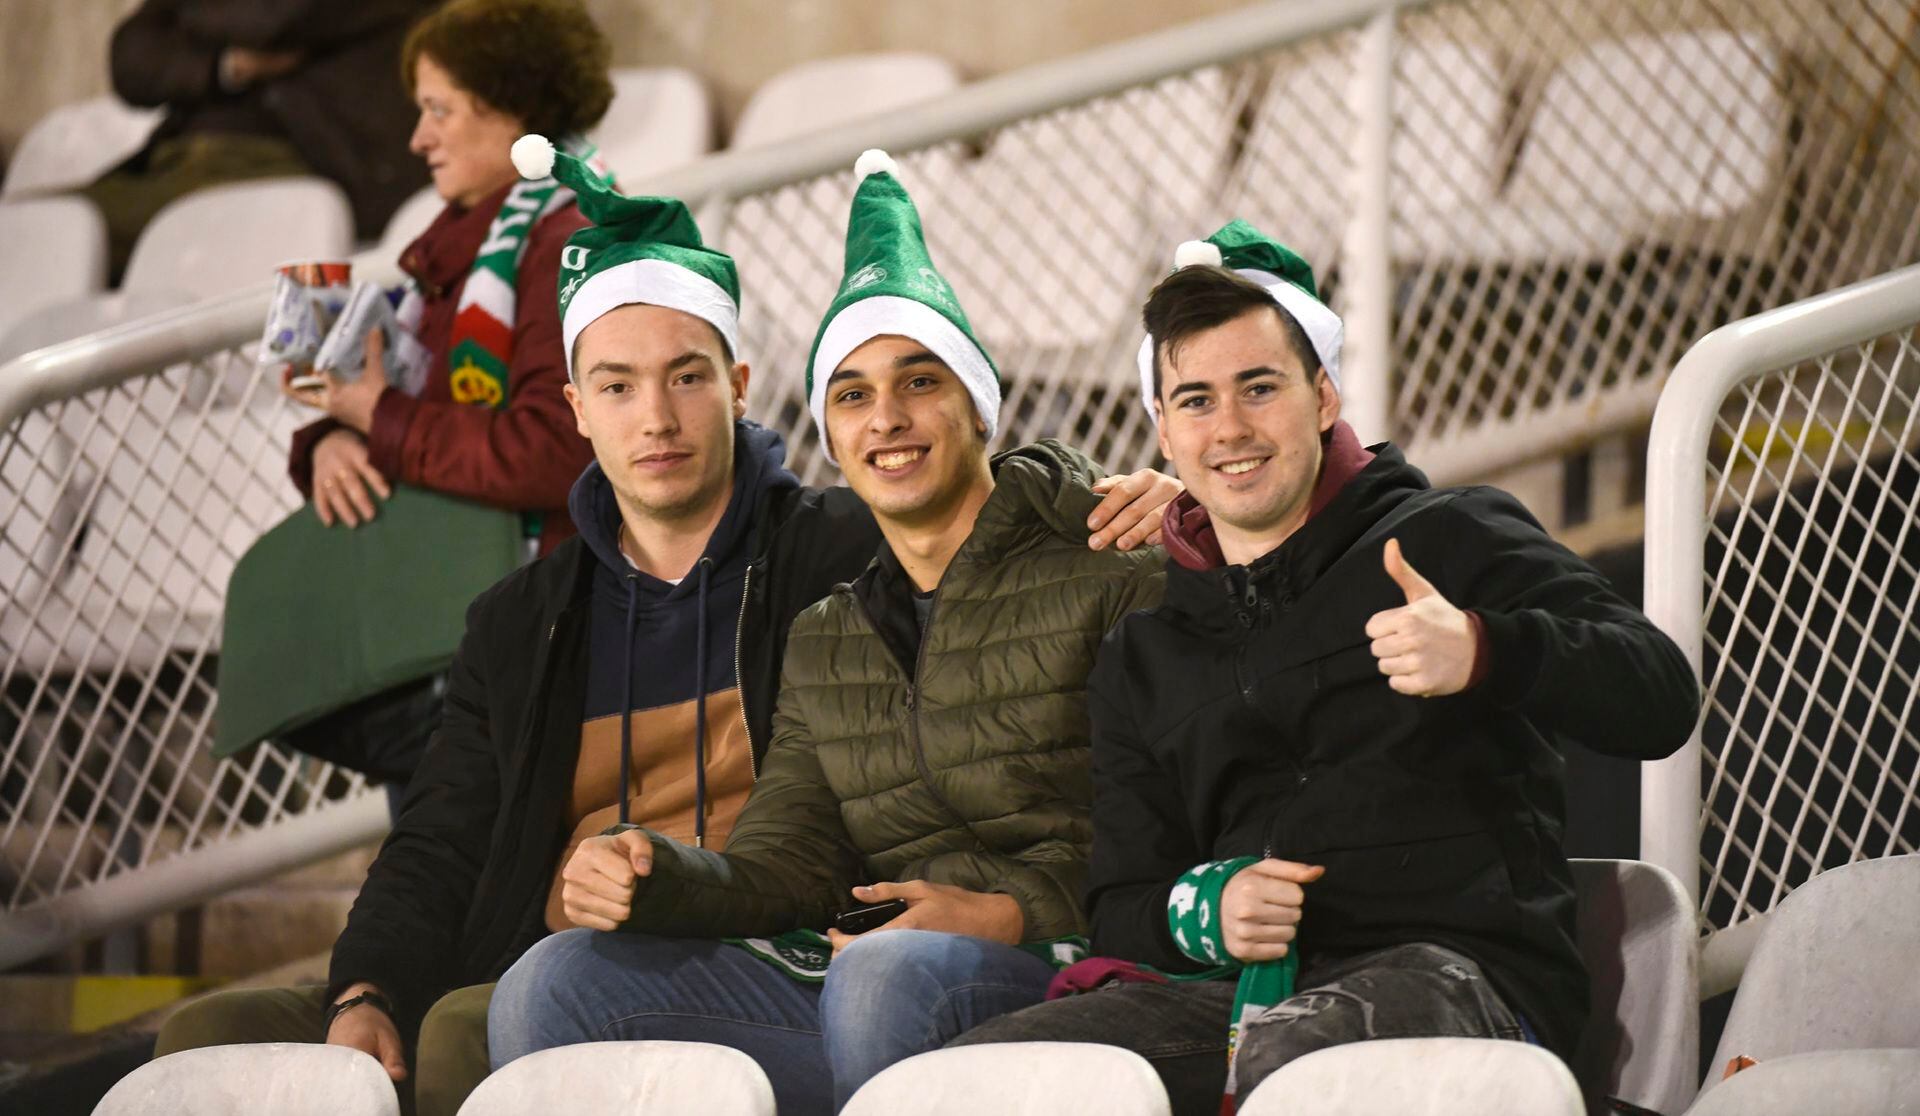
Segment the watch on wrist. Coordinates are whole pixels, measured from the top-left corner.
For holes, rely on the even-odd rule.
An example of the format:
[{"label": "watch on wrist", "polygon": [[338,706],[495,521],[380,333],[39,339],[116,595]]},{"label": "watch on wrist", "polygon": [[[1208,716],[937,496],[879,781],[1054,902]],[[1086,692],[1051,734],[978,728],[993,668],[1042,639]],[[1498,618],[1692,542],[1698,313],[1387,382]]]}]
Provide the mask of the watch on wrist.
[{"label": "watch on wrist", "polygon": [[369,1004],[379,1010],[391,1020],[395,1014],[391,1002],[382,994],[376,991],[368,990],[330,1005],[324,1015],[322,1041],[330,1031],[332,1025],[339,1015],[363,1003]]}]

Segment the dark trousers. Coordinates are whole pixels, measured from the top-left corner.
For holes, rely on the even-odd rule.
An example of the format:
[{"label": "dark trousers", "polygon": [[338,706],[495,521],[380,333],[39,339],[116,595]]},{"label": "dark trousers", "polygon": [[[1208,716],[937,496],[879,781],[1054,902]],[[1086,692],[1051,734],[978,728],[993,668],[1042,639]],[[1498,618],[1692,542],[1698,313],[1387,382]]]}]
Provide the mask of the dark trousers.
[{"label": "dark trousers", "polygon": [[143,153],[144,157],[114,170],[80,191],[100,208],[108,230],[111,284],[118,286],[139,235],[155,215],[169,203],[203,187],[262,178],[307,175],[314,173],[290,142],[271,136],[220,133],[195,133],[162,140]]},{"label": "dark trousers", "polygon": [[[1475,962],[1434,944],[1414,943],[1317,963],[1304,962],[1296,995],[1249,1021],[1242,1037],[1236,1083],[1242,1100],[1270,1074],[1292,1060],[1318,1049],[1375,1038],[1448,1037],[1524,1038],[1520,1022],[1492,988]],[[1135,1051],[1154,1065],[1168,1091],[1175,1116],[1213,1116],[1218,1113],[1227,1070],[1227,1032],[1235,991],[1234,980],[1112,984],[1094,991],[1044,1003],[992,1020],[952,1041],[949,1046],[1025,1041],[1076,1041],[1116,1045]]]}]

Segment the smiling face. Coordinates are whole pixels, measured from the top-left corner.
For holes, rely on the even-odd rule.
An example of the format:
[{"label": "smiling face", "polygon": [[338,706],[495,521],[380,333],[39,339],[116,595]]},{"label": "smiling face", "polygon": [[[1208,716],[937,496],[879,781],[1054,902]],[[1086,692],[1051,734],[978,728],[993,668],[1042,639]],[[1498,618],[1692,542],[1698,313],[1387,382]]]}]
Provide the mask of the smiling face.
[{"label": "smiling face", "polygon": [[1243,564],[1273,549],[1304,522],[1323,459],[1321,437],[1338,420],[1340,400],[1325,372],[1316,366],[1309,376],[1276,310],[1256,308],[1185,339],[1170,356],[1165,345],[1160,346],[1159,444],[1189,491],[1208,512],[1228,562]]},{"label": "smiling face", "polygon": [[721,338],[710,324],[688,313],[658,306],[631,303],[608,312],[588,325],[576,339],[575,380],[564,387],[580,432],[592,441],[594,453],[627,514],[668,522],[696,521],[722,507],[731,494],[735,420],[744,416],[749,370],[744,363],[728,366]]},{"label": "smiling face", "polygon": [[496,110],[456,83],[430,56],[422,54],[414,64],[414,99],[421,113],[408,147],[427,162],[437,193],[446,201],[462,207],[470,207],[519,177],[510,157],[511,144],[526,130],[519,118]]},{"label": "smiling face", "polygon": [[841,361],[830,377],[825,392],[825,434],[849,484],[879,518],[908,526],[938,525],[992,485],[985,442],[986,427],[958,375],[920,343],[901,336],[881,336],[864,343]]}]

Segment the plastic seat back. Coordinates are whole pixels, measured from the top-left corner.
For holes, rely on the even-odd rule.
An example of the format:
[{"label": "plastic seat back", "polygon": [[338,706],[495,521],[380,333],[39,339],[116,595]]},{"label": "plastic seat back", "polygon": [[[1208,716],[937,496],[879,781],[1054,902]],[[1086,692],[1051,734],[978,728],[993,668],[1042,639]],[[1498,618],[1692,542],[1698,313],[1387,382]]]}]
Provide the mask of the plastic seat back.
[{"label": "plastic seat back", "polygon": [[606,115],[591,136],[619,183],[630,188],[653,176],[695,161],[712,151],[714,130],[712,103],[704,83],[691,71],[670,67],[617,69],[611,73],[616,95]]},{"label": "plastic seat back", "polygon": [[135,108],[111,96],[100,96],[57,108],[40,118],[22,138],[9,163],[4,182],[0,184],[0,198],[11,199],[28,195],[62,192],[90,184],[140,150],[164,116],[163,110]]},{"label": "plastic seat back", "polygon": [[[1710,30],[1698,33],[1640,36],[1599,44],[1565,62],[1547,78],[1518,158],[1508,196],[1521,211],[1538,216],[1529,255],[1560,258],[1604,258],[1647,238],[1704,245],[1725,239],[1721,224],[1777,205],[1784,179],[1788,109],[1781,87],[1784,63],[1778,46],[1757,35]],[[1688,81],[1652,86],[1650,74],[1686,73]]]},{"label": "plastic seat back", "polygon": [[1592,1001],[1582,1044],[1575,1058],[1576,1076],[1589,1091],[1660,1112],[1680,1112],[1694,1095],[1698,1069],[1697,917],[1683,887],[1668,871],[1642,861],[1578,860],[1570,862],[1578,904],[1578,944],[1592,984]]},{"label": "plastic seat back", "polygon": [[399,1106],[393,1085],[377,1061],[354,1049],[317,1043],[264,1043],[210,1047],[179,1052],[148,1062],[116,1083],[94,1110],[93,1116],[251,1116],[270,1112],[278,1116],[398,1116]]},{"label": "plastic seat back", "polygon": [[733,1048],[705,1043],[666,1041],[614,1041],[585,1043],[543,1050],[514,1060],[487,1077],[462,1105],[458,1116],[526,1116],[531,1113],[618,1113],[624,1116],[677,1116],[686,1112],[705,1116],[775,1116],[773,1090],[764,1072],[751,1057]]},{"label": "plastic seat back", "polygon": [[842,1116],[974,1116],[990,1112],[1002,1116],[1167,1116],[1170,1110],[1165,1090],[1152,1066],[1141,1056],[1118,1047],[1085,1043],[1033,1042],[967,1046],[929,1052],[901,1061],[878,1074],[859,1089],[842,1110]]},{"label": "plastic seat back", "polygon": [[1827,1050],[1920,1047],[1920,995],[1915,995],[1914,960],[1920,953],[1920,856],[1906,855],[1858,862],[1821,873],[1788,895],[1770,915],[1744,971],[1709,1074],[1710,1088],[1718,1070],[1738,1055],[1764,1062],[1771,1058]]},{"label": "plastic seat back", "polygon": [[747,102],[733,130],[729,147],[738,148],[767,145],[810,132],[829,129],[858,118],[889,112],[911,103],[949,93],[962,83],[958,72],[949,61],[932,54],[905,52],[842,55],[804,63],[777,74],[762,84]]},{"label": "plastic seat back", "polygon": [[216,297],[270,280],[276,267],[291,261],[346,260],[354,253],[354,231],[348,199],[335,183],[315,177],[292,177],[227,184],[196,191],[170,203],[148,224],[134,247],[122,285],[125,290],[175,290],[196,300]]},{"label": "plastic seat back", "polygon": [[1285,1065],[1261,1082],[1239,1106],[1240,1116],[1422,1116],[1583,1116],[1586,1111],[1572,1074],[1564,1062],[1542,1048],[1519,1042],[1465,1038],[1412,1038],[1358,1042],[1316,1051]]},{"label": "plastic seat back", "polygon": [[1884,1116],[1888,1114],[1920,1112],[1920,1049],[1863,1049],[1799,1054],[1762,1062],[1717,1085],[1686,1112],[1686,1116],[1848,1116]]},{"label": "plastic seat back", "polygon": [[96,207],[83,198],[68,196],[0,202],[0,314],[0,340],[17,324],[29,321],[44,308],[99,292],[105,286],[107,266],[107,235],[104,220]]}]

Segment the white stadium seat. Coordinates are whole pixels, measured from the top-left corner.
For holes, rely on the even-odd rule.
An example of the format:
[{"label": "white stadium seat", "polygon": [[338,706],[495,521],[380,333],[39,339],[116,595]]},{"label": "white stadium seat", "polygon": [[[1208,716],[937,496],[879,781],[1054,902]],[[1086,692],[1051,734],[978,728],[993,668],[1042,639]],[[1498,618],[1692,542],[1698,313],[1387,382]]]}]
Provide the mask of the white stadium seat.
[{"label": "white stadium seat", "polygon": [[1678,880],[1662,868],[1641,861],[1575,860],[1570,863],[1576,890],[1578,944],[1593,987],[1586,1032],[1574,1063],[1577,1079],[1604,1098],[1615,1098],[1659,1112],[1678,1113],[1695,1094],[1698,1070],[1697,922],[1694,908]]},{"label": "white stadium seat", "polygon": [[[1229,82],[1219,69],[1211,68],[1009,126],[996,134],[978,159],[958,165],[952,184],[930,188],[925,206],[933,257],[948,273],[985,344],[1003,362],[1027,371],[1036,362],[1024,355],[1037,349],[1112,346],[1123,350],[1137,342],[1139,307],[1153,283],[1169,269],[1173,245],[1209,231],[1200,209],[1225,172],[1237,108]],[[1045,216],[1017,228],[998,228],[1004,217],[1036,206],[1037,166],[1059,185],[1044,199]],[[1166,136],[1140,158],[1116,159],[1113,154],[1158,120],[1166,120]]]},{"label": "white stadium seat", "polygon": [[315,1043],[265,1043],[211,1047],[179,1052],[147,1063],[117,1082],[93,1111],[93,1116],[252,1116],[268,1112],[278,1116],[399,1116],[396,1092],[381,1065],[369,1055],[345,1047]]},{"label": "white stadium seat", "polygon": [[[759,348],[749,354],[762,374],[803,376],[806,351],[841,278],[846,222],[853,184],[849,173],[841,173],[747,200],[700,218],[707,239],[736,258],[747,303],[744,319]],[[810,62],[777,74],[759,87],[747,103],[733,131],[729,147],[737,149],[775,144],[812,131],[834,128],[950,92],[961,84],[957,70],[946,60],[928,54],[884,53],[842,56]],[[919,192],[940,176],[930,171],[928,153],[902,159],[909,188]],[[763,399],[778,394],[778,380],[761,390]],[[958,291],[964,305],[967,290]]]},{"label": "white stadium seat", "polygon": [[[429,187],[419,191],[407,199],[389,219],[376,246],[367,254],[369,261],[395,266],[401,253],[428,228],[446,207],[446,203],[433,188]],[[356,279],[360,262],[356,259]]]},{"label": "white stadium seat", "polygon": [[1316,1051],[1285,1065],[1261,1082],[1239,1106],[1239,1116],[1572,1116],[1586,1113],[1577,1084],[1564,1062],[1542,1048],[1519,1042],[1464,1038],[1410,1038],[1358,1042]]},{"label": "white stadium seat", "polygon": [[1793,1055],[1757,1063],[1717,1086],[1686,1111],[1686,1116],[1866,1116],[1910,1116],[1920,1112],[1920,1049],[1860,1049]]},{"label": "white stadium seat", "polygon": [[695,161],[712,151],[714,128],[712,103],[704,83],[690,70],[668,67],[649,68],[616,68],[611,72],[615,93],[610,109],[590,136],[621,185],[631,188],[651,177]]},{"label": "white stadium seat", "polygon": [[88,185],[136,153],[145,143],[162,118],[164,110],[134,108],[111,96],[101,96],[51,110],[31,127],[15,149],[0,188],[0,198],[11,199],[36,194],[57,193]]},{"label": "white stadium seat", "polygon": [[74,300],[99,291],[105,286],[107,267],[107,234],[103,218],[94,204],[80,197],[51,197],[0,203],[0,317],[0,345],[4,345],[11,328],[28,321],[49,306]]},{"label": "white stadium seat", "polygon": [[1914,962],[1920,955],[1920,856],[1909,855],[1862,861],[1821,873],[1786,896],[1769,916],[1743,974],[1709,1074],[1707,1091],[1714,1091],[1718,1073],[1737,1055],[1764,1063],[1777,1057],[1827,1050],[1895,1048],[1920,1049],[1920,995],[1915,995]]},{"label": "white stadium seat", "polygon": [[514,1060],[487,1077],[462,1105],[458,1116],[526,1116],[541,1113],[620,1114],[624,1116],[775,1116],[772,1087],[758,1064],[744,1052],[715,1044],[669,1041],[611,1041],[579,1044],[543,1050]]},{"label": "white stadium seat", "polygon": [[128,290],[172,290],[197,300],[215,297],[270,281],[277,266],[292,261],[346,260],[353,254],[354,234],[350,207],[344,193],[332,182],[314,177],[290,177],[234,183],[198,190],[170,203],[146,226],[133,250],[121,288]]},{"label": "white stadium seat", "polygon": [[960,86],[960,75],[950,62],[932,54],[904,52],[843,55],[809,62],[782,71],[761,84],[748,100],[731,134],[730,148],[760,147],[810,132],[830,129],[855,119],[880,114],[952,91]]},{"label": "white stadium seat", "polygon": [[933,1051],[904,1060],[879,1073],[858,1090],[842,1110],[841,1116],[1111,1116],[1167,1116],[1170,1102],[1157,1074],[1143,1057],[1118,1047],[1085,1043],[1033,1042],[970,1046]]},{"label": "white stadium seat", "polygon": [[[1482,240],[1467,252],[1486,259],[1576,261],[1608,258],[1650,240],[1710,247],[1721,241],[1760,244],[1753,235],[1735,236],[1743,221],[1765,221],[1783,189],[1788,110],[1781,88],[1784,61],[1777,45],[1758,36],[1727,31],[1637,37],[1601,43],[1565,62],[1547,78],[1502,204],[1485,210]],[[1689,81],[1650,84],[1649,74],[1688,73]]]}]

